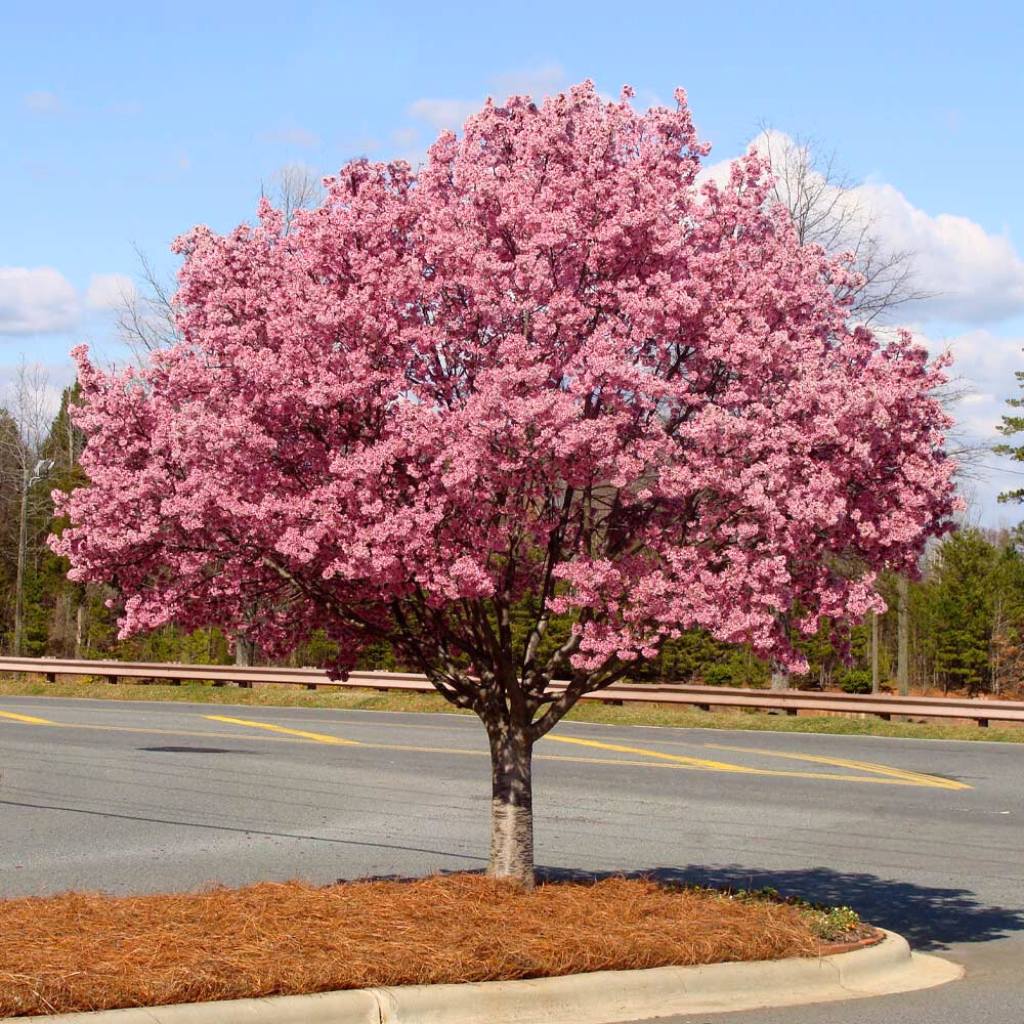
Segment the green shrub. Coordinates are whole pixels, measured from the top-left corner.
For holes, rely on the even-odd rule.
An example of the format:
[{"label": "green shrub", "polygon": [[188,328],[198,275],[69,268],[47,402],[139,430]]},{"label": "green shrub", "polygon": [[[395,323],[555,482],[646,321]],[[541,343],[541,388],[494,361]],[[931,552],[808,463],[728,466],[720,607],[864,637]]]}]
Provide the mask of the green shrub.
[{"label": "green shrub", "polygon": [[708,685],[732,685],[734,681],[734,673],[732,665],[722,662],[713,662],[702,667],[700,671],[701,682]]},{"label": "green shrub", "polygon": [[850,669],[836,677],[841,689],[846,693],[859,694],[871,693],[872,687],[872,675],[870,671],[865,669]]}]

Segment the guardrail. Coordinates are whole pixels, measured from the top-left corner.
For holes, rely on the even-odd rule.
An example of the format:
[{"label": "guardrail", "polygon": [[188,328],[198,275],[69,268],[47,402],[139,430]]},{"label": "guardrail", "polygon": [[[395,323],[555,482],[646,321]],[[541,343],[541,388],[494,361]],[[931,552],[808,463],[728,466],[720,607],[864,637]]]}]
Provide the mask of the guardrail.
[{"label": "guardrail", "polygon": [[[584,695],[583,699],[618,705],[635,702],[685,705],[704,710],[718,708],[748,708],[796,715],[801,711],[870,715],[889,721],[893,715],[974,721],[983,728],[991,721],[1024,722],[1024,702],[982,699],[910,697],[891,695],[854,695],[834,692],[782,691],[687,685],[649,684],[619,684]],[[413,673],[354,671],[346,681],[330,680],[321,668],[243,667],[232,665],[215,665],[0,657],[0,673],[37,674],[54,683],[58,675],[101,677],[114,684],[121,678],[179,684],[185,680],[210,680],[215,685],[283,684],[315,689],[322,687],[372,688],[380,691],[401,690],[432,693],[434,689],[425,676]],[[566,685],[555,681],[550,688],[557,690]]]}]

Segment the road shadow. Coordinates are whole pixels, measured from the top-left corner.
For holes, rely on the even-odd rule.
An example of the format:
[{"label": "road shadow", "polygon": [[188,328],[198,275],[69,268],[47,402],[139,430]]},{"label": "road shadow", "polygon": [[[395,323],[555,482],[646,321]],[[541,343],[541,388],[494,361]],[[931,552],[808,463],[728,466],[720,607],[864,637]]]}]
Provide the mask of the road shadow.
[{"label": "road shadow", "polygon": [[926,886],[882,878],[873,874],[840,872],[823,867],[776,871],[752,869],[736,865],[710,867],[690,866],[679,868],[660,867],[642,871],[593,873],[553,868],[537,869],[542,881],[593,880],[603,877],[648,877],[661,882],[696,884],[712,887],[749,890],[771,887],[783,894],[829,905],[849,905],[866,921],[901,933],[917,951],[941,950],[955,943],[981,943],[1024,931],[1024,910],[985,905],[969,889]]},{"label": "road shadow", "polygon": [[135,748],[141,752],[195,753],[200,754],[234,754],[257,755],[263,752],[259,751],[237,748],[226,748],[199,746],[182,746],[168,745],[166,746],[152,746]]}]

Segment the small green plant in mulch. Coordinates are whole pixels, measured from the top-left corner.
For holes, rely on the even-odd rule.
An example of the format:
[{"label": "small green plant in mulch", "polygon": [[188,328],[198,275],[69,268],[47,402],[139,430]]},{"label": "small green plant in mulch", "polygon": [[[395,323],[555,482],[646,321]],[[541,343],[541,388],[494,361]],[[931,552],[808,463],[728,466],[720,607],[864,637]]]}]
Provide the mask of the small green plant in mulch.
[{"label": "small green plant in mulch", "polygon": [[798,896],[783,896],[774,888],[766,886],[755,890],[728,890],[728,894],[734,899],[743,901],[780,903],[794,908],[804,916],[813,934],[826,943],[843,943],[857,941],[875,934],[875,929],[865,924],[855,910],[847,905],[833,906],[806,900]]}]

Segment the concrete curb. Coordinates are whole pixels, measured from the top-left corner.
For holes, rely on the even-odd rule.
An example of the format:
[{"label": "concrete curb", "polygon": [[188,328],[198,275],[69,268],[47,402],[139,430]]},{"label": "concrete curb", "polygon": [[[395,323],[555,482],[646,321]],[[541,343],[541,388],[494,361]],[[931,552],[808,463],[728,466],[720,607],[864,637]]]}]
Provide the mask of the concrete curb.
[{"label": "concrete curb", "polygon": [[912,991],[944,984],[962,977],[963,968],[938,957],[913,953],[903,937],[887,931],[883,941],[873,946],[824,957],[596,973],[519,981],[398,987],[93,1012],[8,1019],[14,1024],[614,1024],[676,1014],[709,1013],[825,1002]]}]

